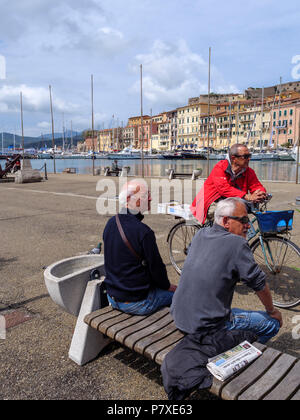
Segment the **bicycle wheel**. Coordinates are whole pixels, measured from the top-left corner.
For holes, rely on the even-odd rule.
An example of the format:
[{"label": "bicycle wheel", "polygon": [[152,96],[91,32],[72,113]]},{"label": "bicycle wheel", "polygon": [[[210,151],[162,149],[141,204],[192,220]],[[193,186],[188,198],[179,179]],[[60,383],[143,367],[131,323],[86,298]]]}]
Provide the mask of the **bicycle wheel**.
[{"label": "bicycle wheel", "polygon": [[274,305],[281,308],[290,308],[300,304],[300,250],[297,245],[296,245],[286,238],[275,236],[263,238],[264,251],[258,238],[251,246],[255,260],[266,274],[268,283],[273,297]]},{"label": "bicycle wheel", "polygon": [[185,259],[187,255],[189,246],[193,238],[198,231],[202,226],[195,224],[191,224],[185,221],[181,221],[174,226],[171,230],[169,234],[168,240],[169,246],[169,254],[171,263],[175,270],[180,275],[182,270]]}]

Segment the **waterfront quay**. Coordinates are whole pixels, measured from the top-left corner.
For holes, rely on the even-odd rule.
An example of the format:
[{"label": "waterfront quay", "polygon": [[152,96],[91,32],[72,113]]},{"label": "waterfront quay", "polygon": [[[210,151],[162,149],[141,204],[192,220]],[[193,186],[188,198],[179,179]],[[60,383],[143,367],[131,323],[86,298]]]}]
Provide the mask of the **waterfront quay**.
[{"label": "waterfront quay", "polygon": [[[76,319],[62,311],[49,297],[43,278],[44,267],[63,259],[84,254],[100,242],[105,224],[110,216],[98,214],[96,206],[98,197],[104,192],[96,189],[99,181],[107,182],[107,178],[88,175],[49,174],[47,181],[29,184],[0,183],[0,216],[1,238],[0,275],[0,316],[6,315],[8,321],[6,339],[0,339],[0,399],[71,399],[148,400],[167,399],[162,383],[159,367],[115,343],[110,345],[101,357],[83,367],[78,366],[67,357]],[[160,252],[166,265],[171,283],[178,283],[179,278],[170,264],[168,255],[167,234],[175,222],[173,216],[151,214],[146,216],[144,221],[155,231]],[[300,315],[300,306],[287,310],[283,310],[284,326],[277,337],[271,341],[270,346],[293,355],[300,356],[300,340],[293,338],[292,332],[295,327],[293,320]],[[266,182],[265,186],[274,196],[269,208],[273,210],[295,209],[296,197],[300,195],[299,184],[279,182]],[[263,309],[255,295],[243,287],[238,286],[234,298],[234,306],[249,309]],[[292,240],[300,247],[300,213],[295,212],[294,225]],[[118,192],[118,178],[109,178],[109,182],[115,182],[117,188],[110,196],[108,191],[107,196],[113,203]],[[214,398],[204,391],[195,394],[192,398],[199,399]],[[152,191],[154,202],[160,191]],[[153,179],[146,178],[150,185]]]}]

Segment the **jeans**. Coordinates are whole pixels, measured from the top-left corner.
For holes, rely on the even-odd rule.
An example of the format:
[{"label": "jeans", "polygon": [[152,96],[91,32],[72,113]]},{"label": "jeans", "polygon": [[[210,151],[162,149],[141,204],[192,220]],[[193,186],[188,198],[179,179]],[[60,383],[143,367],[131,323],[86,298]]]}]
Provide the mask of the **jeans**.
[{"label": "jeans", "polygon": [[113,299],[107,294],[108,299],[113,308],[129,314],[140,315],[147,315],[151,314],[155,312],[159,309],[163,307],[171,305],[174,292],[172,292],[160,289],[151,289],[146,299],[141,301],[135,302],[117,302]]},{"label": "jeans", "polygon": [[272,338],[277,335],[280,329],[280,325],[279,321],[275,319],[270,316],[265,312],[259,311],[247,311],[239,309],[234,308],[232,311],[231,320],[227,322],[226,326],[228,330],[239,330],[250,331],[254,333],[258,336],[258,342],[264,344],[268,342]]}]

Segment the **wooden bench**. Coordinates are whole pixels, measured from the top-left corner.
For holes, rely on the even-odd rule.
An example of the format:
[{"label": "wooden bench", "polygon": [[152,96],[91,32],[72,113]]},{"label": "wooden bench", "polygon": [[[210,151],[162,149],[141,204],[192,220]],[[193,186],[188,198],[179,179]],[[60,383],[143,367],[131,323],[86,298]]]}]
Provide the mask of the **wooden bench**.
[{"label": "wooden bench", "polygon": [[77,169],[75,168],[65,168],[63,171],[63,173],[74,174],[78,173],[77,172]]},{"label": "wooden bench", "polygon": [[119,176],[122,170],[123,169],[112,170],[111,168],[107,167],[106,167],[104,171],[104,176]]},{"label": "wooden bench", "polygon": [[202,172],[202,170],[201,169],[197,170],[193,170],[193,172],[191,173],[180,173],[175,171],[175,169],[169,169],[167,170],[166,170],[169,176],[169,180],[176,179],[181,179],[188,178],[192,180],[196,180],[197,179],[201,176]]},{"label": "wooden bench", "polygon": [[105,167],[104,170],[104,176],[120,176],[125,177],[129,174],[130,170],[130,167],[126,167],[114,169],[112,169],[109,167]]},{"label": "wooden bench", "polygon": [[[292,356],[255,342],[255,346],[264,353],[249,366],[225,382],[221,382],[215,379],[210,392],[222,399],[233,400],[300,400],[300,360]],[[168,352],[183,338],[183,334],[176,328],[168,308],[163,309],[149,316],[139,316],[129,315],[113,309],[110,305],[85,316],[84,322],[104,335],[137,353],[144,356],[161,365]]]}]

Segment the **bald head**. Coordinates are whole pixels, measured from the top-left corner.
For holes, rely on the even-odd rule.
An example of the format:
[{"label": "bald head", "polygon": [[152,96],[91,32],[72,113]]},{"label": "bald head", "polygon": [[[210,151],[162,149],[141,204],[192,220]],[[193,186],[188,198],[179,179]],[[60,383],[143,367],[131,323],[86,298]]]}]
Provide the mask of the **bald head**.
[{"label": "bald head", "polygon": [[123,186],[121,192],[119,196],[119,201],[121,206],[127,208],[134,213],[139,213],[139,212],[143,213],[150,210],[150,206],[151,198],[147,182],[142,179],[136,179],[128,182]]}]

